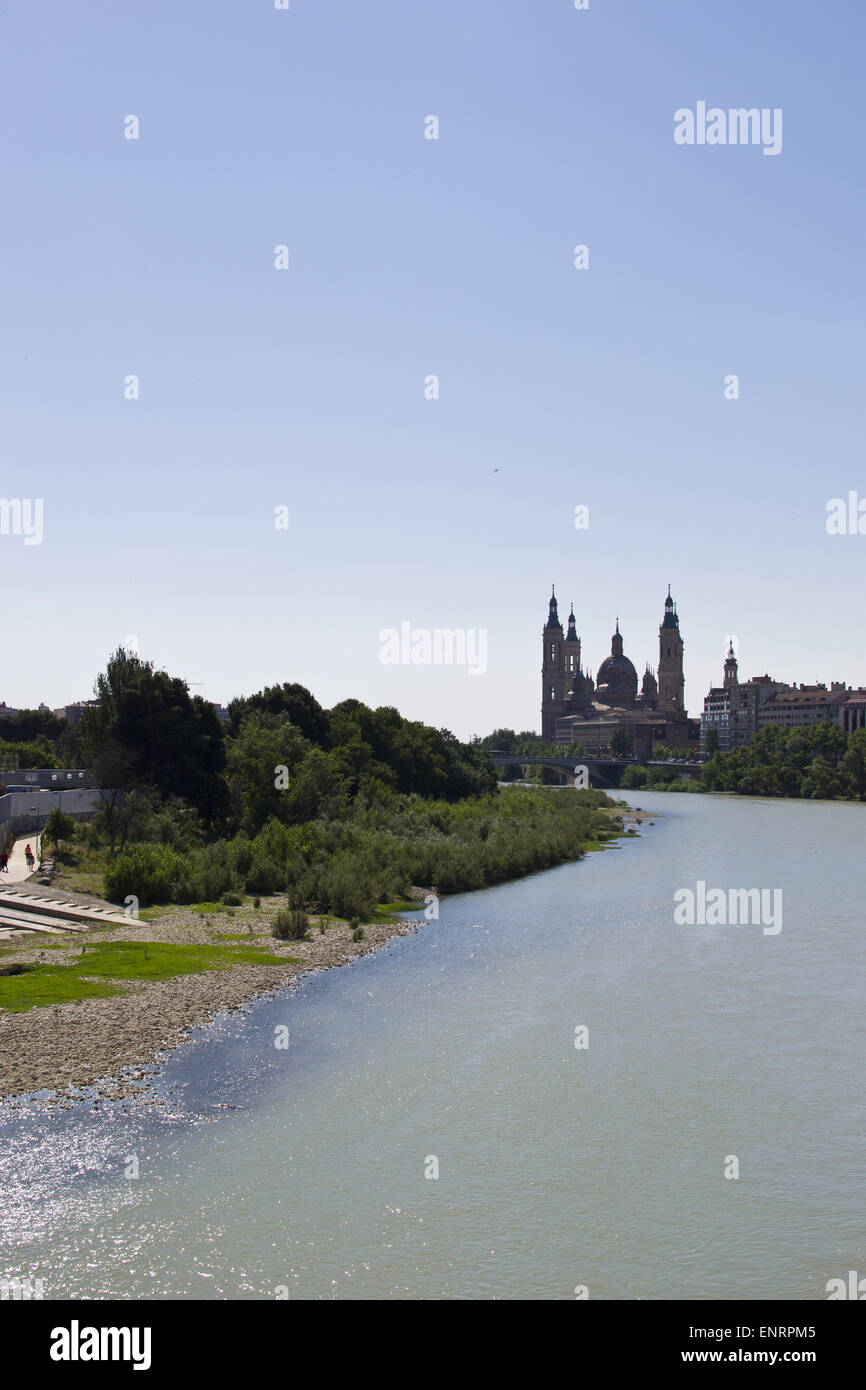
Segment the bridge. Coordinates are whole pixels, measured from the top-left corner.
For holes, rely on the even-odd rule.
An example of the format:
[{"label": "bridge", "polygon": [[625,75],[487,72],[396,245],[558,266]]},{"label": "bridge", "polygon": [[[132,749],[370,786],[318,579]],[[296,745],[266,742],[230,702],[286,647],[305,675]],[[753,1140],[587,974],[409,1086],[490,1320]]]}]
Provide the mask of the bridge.
[{"label": "bridge", "polygon": [[533,766],[545,767],[559,774],[563,785],[574,785],[577,780],[577,768],[587,768],[590,786],[605,789],[619,787],[625,769],[630,766],[644,766],[648,768],[674,767],[678,776],[695,777],[702,771],[703,764],[696,761],[642,760],[635,757],[591,756],[558,757],[554,755],[524,755],[493,750],[490,756],[498,769],[515,763],[523,769]]}]

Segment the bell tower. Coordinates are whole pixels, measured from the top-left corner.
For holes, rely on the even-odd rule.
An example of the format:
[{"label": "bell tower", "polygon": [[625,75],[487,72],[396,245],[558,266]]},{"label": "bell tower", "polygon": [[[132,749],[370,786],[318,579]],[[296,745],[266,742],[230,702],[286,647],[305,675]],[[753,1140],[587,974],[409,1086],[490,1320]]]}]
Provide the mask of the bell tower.
[{"label": "bell tower", "polygon": [[724,670],[724,688],[730,688],[738,684],[738,664],[734,650],[732,641],[731,639],[726,655]]},{"label": "bell tower", "polygon": [[566,686],[570,685],[575,675],[580,671],[581,651],[581,643],[576,631],[576,625],[574,612],[572,603],[568,622],[568,626],[564,648],[564,670],[566,678]]},{"label": "bell tower", "polygon": [[558,615],[557,601],[554,588],[549,604],[549,614],[543,630],[542,701],[542,738],[552,742],[555,737],[555,725],[557,717],[562,713],[566,692],[566,679],[563,631]]},{"label": "bell tower", "polygon": [[659,630],[658,701],[661,709],[671,712],[678,711],[684,713],[684,689],[683,658],[684,644],[680,633],[678,615],[668,587],[668,593],[665,603],[665,614]]}]

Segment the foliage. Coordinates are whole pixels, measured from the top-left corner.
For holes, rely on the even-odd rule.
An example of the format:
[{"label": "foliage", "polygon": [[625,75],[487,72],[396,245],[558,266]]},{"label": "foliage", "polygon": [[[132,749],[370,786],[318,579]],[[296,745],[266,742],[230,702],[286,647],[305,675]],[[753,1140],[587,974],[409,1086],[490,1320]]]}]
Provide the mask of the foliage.
[{"label": "foliage", "polygon": [[81,724],[85,758],[100,787],[114,789],[119,776],[124,787],[149,788],[163,800],[178,796],[196,808],[202,817],[213,824],[226,810],[227,790],[222,774],[225,763],[223,731],[214,706],[197,696],[190,697],[185,681],[154,669],[153,664],[119,647],[95,682],[96,705],[86,710]]},{"label": "foliage", "polygon": [[309,919],[306,913],[301,909],[287,908],[277,912],[272,924],[272,936],[279,939],[303,940],[307,938],[309,923]]},{"label": "foliage", "polygon": [[[11,763],[15,768],[49,769],[65,765],[59,761],[58,751],[44,736],[27,741],[19,741],[9,740],[0,742],[0,760],[7,764]],[[13,721],[0,718],[0,736],[6,732],[5,727]],[[14,776],[7,772],[6,777],[14,783]]]},{"label": "foliage", "polygon": [[262,713],[283,717],[285,723],[293,725],[308,743],[324,747],[328,738],[328,716],[309,691],[299,684],[284,683],[279,686],[266,687],[251,697],[232,700],[229,705],[230,734],[237,738],[242,722],[251,713]]},{"label": "foliage", "polygon": [[[477,746],[485,750],[527,756],[539,756],[547,754],[558,755],[563,751],[562,747],[554,742],[542,739],[542,736],[532,731],[525,731],[518,733],[511,729],[501,728],[479,740]],[[576,756],[582,756],[583,750],[569,745],[569,753],[574,752]]]},{"label": "foliage", "polygon": [[759,731],[748,745],[725,754],[716,751],[702,769],[701,780],[706,789],[735,792],[747,795],[817,798],[866,798],[866,729],[848,736],[838,724],[816,724],[792,729],[771,726]]},{"label": "foliage", "polygon": [[189,902],[196,900],[190,863],[182,854],[164,845],[138,844],[129,847],[120,852],[107,867],[104,874],[104,887],[106,895],[112,901],[122,903],[128,895],[134,895],[142,906],[154,903]]},{"label": "foliage", "polygon": [[44,828],[43,836],[56,845],[65,840],[70,840],[74,837],[76,830],[76,823],[73,817],[65,812],[59,806],[52,809],[46,821]]},{"label": "foliage", "polygon": [[378,904],[406,901],[413,885],[431,886],[440,892],[454,892],[502,882],[576,858],[609,821],[602,809],[613,805],[603,792],[590,789],[559,794],[523,788],[505,788],[485,796],[453,802],[392,793],[384,799],[361,792],[344,815],[334,819],[325,815],[289,826],[274,816],[252,837],[242,831],[231,838],[192,846],[182,852],[163,845],[146,844],[128,848],[117,856],[105,872],[105,894],[116,902],[134,893],[141,903],[214,901],[227,893],[286,891],[289,909],[306,909],[346,919],[372,920]]},{"label": "foliage", "polygon": [[617,728],[611,736],[610,741],[611,752],[616,755],[621,756],[629,756],[633,751],[633,737],[628,730]]}]

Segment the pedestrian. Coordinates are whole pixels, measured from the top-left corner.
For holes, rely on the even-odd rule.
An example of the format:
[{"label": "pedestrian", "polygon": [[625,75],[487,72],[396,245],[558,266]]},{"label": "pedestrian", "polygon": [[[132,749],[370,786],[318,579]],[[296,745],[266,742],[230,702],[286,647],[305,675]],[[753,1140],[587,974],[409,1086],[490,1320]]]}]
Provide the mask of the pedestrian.
[{"label": "pedestrian", "polygon": [[5,851],[0,854],[0,872],[8,872],[8,855]]}]

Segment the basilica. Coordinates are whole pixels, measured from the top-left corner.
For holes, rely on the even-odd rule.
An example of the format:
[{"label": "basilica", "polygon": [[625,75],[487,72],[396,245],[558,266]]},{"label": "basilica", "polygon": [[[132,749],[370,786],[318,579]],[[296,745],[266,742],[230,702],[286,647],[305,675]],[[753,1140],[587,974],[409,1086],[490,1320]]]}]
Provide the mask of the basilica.
[{"label": "basilica", "polygon": [[543,630],[542,702],[542,738],[560,744],[581,744],[589,753],[610,749],[613,734],[620,732],[620,742],[640,758],[648,757],[655,742],[687,749],[697,741],[698,722],[689,720],[684,705],[683,644],[677,611],[669,589],[659,630],[659,660],[656,674],[647,664],[638,692],[638,674],[630,659],[625,655],[618,619],[611,641],[611,654],[600,665],[595,680],[581,665],[581,643],[572,606],[564,636],[554,589],[549,605],[549,614]]}]

